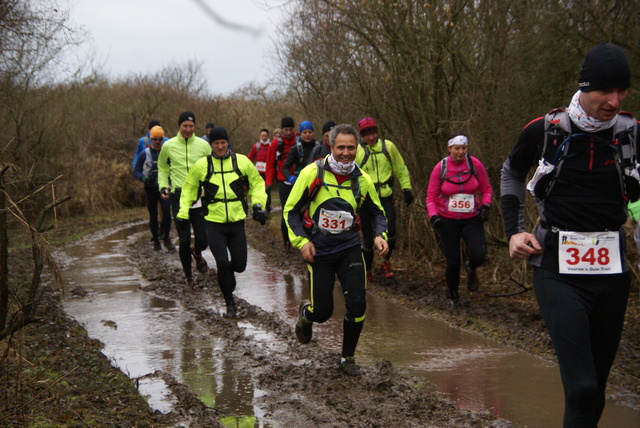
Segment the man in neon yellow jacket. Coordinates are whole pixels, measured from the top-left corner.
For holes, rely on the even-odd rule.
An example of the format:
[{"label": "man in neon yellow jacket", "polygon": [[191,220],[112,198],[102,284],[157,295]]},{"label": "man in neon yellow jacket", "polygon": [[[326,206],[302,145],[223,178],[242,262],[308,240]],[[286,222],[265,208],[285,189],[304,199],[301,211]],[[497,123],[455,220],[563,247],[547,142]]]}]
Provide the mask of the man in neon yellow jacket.
[{"label": "man in neon yellow jacket", "polygon": [[247,264],[247,243],[244,224],[248,209],[246,200],[247,192],[253,204],[253,219],[264,225],[266,220],[266,213],[262,208],[266,203],[267,197],[264,181],[254,165],[246,156],[232,152],[229,148],[229,136],[224,128],[215,126],[209,134],[212,151],[210,155],[197,161],[190,170],[188,176],[183,184],[177,221],[185,221],[189,218],[191,207],[198,198],[200,189],[205,193],[201,198],[203,207],[206,211],[204,216],[206,233],[210,249],[216,261],[218,283],[226,302],[226,317],[235,318],[237,310],[233,295],[236,285],[235,272],[244,272]]},{"label": "man in neon yellow jacket", "polygon": [[354,161],[357,150],[358,131],[351,125],[342,124],[334,127],[330,133],[331,154],[308,165],[300,173],[287,200],[283,213],[292,245],[300,250],[303,259],[307,262],[310,279],[310,300],[303,300],[300,305],[300,317],[295,329],[297,339],[302,343],[308,343],[312,337],[312,322],[323,323],[331,317],[333,310],[333,289],[336,275],[342,286],[347,312],[343,321],[344,330],[340,369],[353,377],[363,373],[355,362],[354,354],[363,326],[366,307],[366,273],[361,247],[359,229],[361,213],[367,212],[373,222],[374,244],[382,257],[389,251],[386,239],[386,219],[372,180],[368,175],[360,170]]},{"label": "man in neon yellow jacket", "polygon": [[[393,186],[394,178],[398,179],[406,204],[410,205],[413,200],[410,176],[402,156],[393,142],[379,138],[377,123],[370,117],[365,117],[358,122],[359,130],[363,140],[358,147],[356,162],[364,172],[370,175],[377,190],[380,201],[385,211],[388,224],[388,237],[389,251],[382,263],[384,277],[391,279],[395,276],[390,263],[390,259],[395,246],[396,228],[396,215],[393,200]],[[362,219],[363,251],[367,268],[368,279],[372,279],[373,250],[373,231],[370,226],[370,222],[365,213]]]},{"label": "man in neon yellow jacket", "polygon": [[[196,266],[200,272],[205,273],[208,269],[206,262],[200,253],[207,248],[206,232],[204,226],[203,213],[200,203],[193,206],[186,222],[179,222],[177,218],[181,189],[190,169],[197,160],[211,153],[211,147],[206,141],[194,135],[195,127],[195,116],[192,112],[186,111],[180,115],[178,122],[179,130],[177,135],[164,143],[158,157],[158,185],[163,199],[170,199],[172,212],[179,238],[179,255],[185,276],[187,289],[193,289],[195,285],[192,275],[191,256],[196,260]],[[195,239],[195,247],[191,248],[191,232],[190,223],[193,228]]]}]

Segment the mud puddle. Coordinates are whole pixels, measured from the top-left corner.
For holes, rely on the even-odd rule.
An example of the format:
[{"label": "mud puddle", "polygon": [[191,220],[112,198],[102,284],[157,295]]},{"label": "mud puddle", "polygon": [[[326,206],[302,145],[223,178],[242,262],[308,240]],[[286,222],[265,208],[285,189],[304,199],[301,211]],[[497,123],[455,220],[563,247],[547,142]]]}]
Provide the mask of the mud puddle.
[{"label": "mud puddle", "polygon": [[[205,290],[194,292],[204,313],[191,310],[193,305],[180,300],[139,291],[148,283],[141,279],[123,247],[136,240],[136,233],[146,233],[146,225],[140,224],[67,249],[64,275],[70,290],[79,285],[93,293],[82,299],[70,298],[65,301],[66,311],[84,324],[91,336],[105,343],[104,353],[122,370],[133,378],[139,378],[139,388],[154,409],[169,412],[177,399],[161,378],[147,375],[158,370],[168,373],[195,393],[203,403],[218,410],[225,426],[271,426],[275,419],[272,409],[260,406],[271,393],[261,390],[244,363],[240,363],[229,338],[217,338],[214,330],[205,335],[198,325],[203,318],[218,317],[223,310],[220,298],[214,296],[216,290]],[[462,331],[409,310],[398,303],[368,294],[367,322],[357,352],[358,361],[367,369],[384,359],[404,373],[431,382],[459,408],[473,413],[487,411],[494,415],[511,421],[517,426],[542,427],[556,425],[562,418],[562,392],[556,365]],[[256,322],[252,316],[240,317],[236,324],[244,336],[254,342],[263,359],[276,361],[296,358],[283,335],[291,335],[297,314],[297,305],[307,289],[304,279],[269,269],[262,254],[250,251],[248,271],[238,275],[237,297],[273,315],[291,327],[289,331],[274,333],[267,324]],[[325,351],[338,353],[341,341],[341,319],[344,314],[343,301],[336,286],[334,320],[314,327],[314,343]],[[625,396],[608,401],[600,427],[637,426],[640,422],[640,411],[615,404]],[[161,258],[177,279],[182,277],[177,255],[150,252],[150,256]],[[215,266],[211,255],[205,252],[209,265]]]}]

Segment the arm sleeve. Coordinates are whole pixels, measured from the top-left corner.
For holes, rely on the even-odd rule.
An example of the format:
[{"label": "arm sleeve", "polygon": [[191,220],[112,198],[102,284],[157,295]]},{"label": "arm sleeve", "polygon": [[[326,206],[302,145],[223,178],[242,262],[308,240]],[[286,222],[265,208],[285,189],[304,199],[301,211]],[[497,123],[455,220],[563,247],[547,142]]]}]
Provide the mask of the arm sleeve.
[{"label": "arm sleeve", "polygon": [[392,167],[394,175],[398,178],[401,189],[412,189],[411,184],[410,175],[407,167],[402,156],[399,152],[395,144],[389,141],[385,141],[391,158]]},{"label": "arm sleeve", "polygon": [[508,241],[512,235],[524,231],[524,210],[526,190],[525,180],[530,169],[539,160],[544,137],[544,117],[531,121],[521,132],[517,142],[508,158],[504,163],[501,170],[501,202],[506,235]]},{"label": "arm sleeve", "polygon": [[249,183],[249,189],[248,193],[252,204],[260,204],[263,209],[266,207],[267,195],[265,189],[265,182],[251,161],[246,157],[244,164],[243,173],[247,176]]},{"label": "arm sleeve", "polygon": [[169,188],[169,174],[170,168],[168,160],[169,158],[168,151],[169,153],[170,148],[169,144],[164,144],[158,156],[158,161],[157,165],[158,169],[158,185],[159,189],[165,188]]},{"label": "arm sleeve", "polygon": [[375,187],[369,178],[361,180],[367,183],[367,191],[362,205],[360,210],[367,210],[370,214],[374,236],[381,235],[387,241],[387,234],[388,226],[385,212],[382,206]]},{"label": "arm sleeve", "polygon": [[253,163],[255,159],[256,155],[256,144],[253,144],[247,157]]},{"label": "arm sleeve", "polygon": [[206,171],[207,162],[205,157],[197,161],[190,170],[182,186],[179,211],[176,217],[182,219],[189,219],[189,210],[198,197],[198,191],[200,187],[200,181],[204,180]]},{"label": "arm sleeve", "polygon": [[277,180],[276,169],[276,159],[277,147],[278,143],[277,138],[272,141],[269,150],[267,157],[266,173],[265,178],[265,183],[267,186],[272,184],[274,180]]},{"label": "arm sleeve", "polygon": [[437,200],[440,196],[440,188],[441,162],[438,162],[434,168],[431,174],[428,185],[426,195],[425,205],[427,213],[428,219],[435,215],[438,215],[437,204]]},{"label": "arm sleeve", "polygon": [[285,160],[282,167],[281,172],[286,181],[291,175],[291,167],[295,164],[298,154],[297,146],[293,146],[289,151]]},{"label": "arm sleeve", "polygon": [[302,219],[302,209],[309,201],[307,189],[316,176],[316,166],[314,164],[304,168],[299,177],[294,184],[290,194],[286,202],[283,212],[283,217],[288,230],[288,234],[292,245],[298,249],[302,248],[309,240],[305,231]]},{"label": "arm sleeve", "polygon": [[133,174],[135,178],[141,181],[143,181],[143,169],[146,158],[146,153],[144,150],[138,157],[136,162],[134,166]]},{"label": "arm sleeve", "polygon": [[491,204],[493,191],[489,180],[488,175],[484,166],[477,158],[472,157],[471,159],[477,172],[478,186],[478,191],[481,196],[481,205],[487,205]]}]

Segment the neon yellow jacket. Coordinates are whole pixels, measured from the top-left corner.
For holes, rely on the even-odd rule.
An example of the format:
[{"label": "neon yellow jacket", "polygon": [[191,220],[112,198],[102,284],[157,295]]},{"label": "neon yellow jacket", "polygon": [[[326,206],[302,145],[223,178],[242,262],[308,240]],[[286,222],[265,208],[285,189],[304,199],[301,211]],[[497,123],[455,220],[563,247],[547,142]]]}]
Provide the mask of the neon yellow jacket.
[{"label": "neon yellow jacket", "polygon": [[[390,162],[382,149],[382,141],[379,139],[372,147],[363,142],[358,147],[356,158],[356,162],[371,178],[378,191],[379,197],[387,197],[392,195],[393,189],[393,177],[398,178],[401,189],[411,189],[411,182],[409,173],[403,158],[394,143],[385,139],[385,145],[390,158]],[[371,152],[364,166],[361,164],[364,158],[367,149]]]},{"label": "neon yellow jacket", "polygon": [[[309,190],[317,177],[317,169],[315,161],[308,165],[301,171],[293,187],[285,205],[283,214],[288,230],[288,235],[293,246],[299,249],[311,240],[316,248],[316,255],[332,254],[361,244],[360,235],[357,229],[353,228],[334,234],[324,234],[316,228],[310,228],[303,218],[304,212],[308,206],[308,221],[312,220],[317,226],[324,220],[320,218],[323,211],[342,212],[355,219],[358,212],[364,210],[370,210],[375,235],[380,235],[386,240],[387,223],[385,215],[371,178],[357,167],[346,181],[339,185],[325,158],[323,162],[324,174],[323,179],[324,183],[311,202],[309,196]],[[356,201],[351,185],[351,180],[359,180],[359,187],[360,199]]]},{"label": "neon yellow jacket", "polygon": [[158,189],[169,188],[169,175],[172,189],[181,188],[191,168],[197,160],[211,153],[211,146],[204,140],[194,135],[187,141],[179,134],[164,143],[158,157]]},{"label": "neon yellow jacket", "polygon": [[[245,191],[240,189],[244,185],[240,177],[233,167],[232,156],[236,156],[238,169],[242,175],[246,177],[249,187],[248,194],[253,204],[259,204],[265,208],[267,197],[264,181],[252,162],[243,154],[233,154],[221,159],[211,156],[213,171],[209,180],[209,188],[214,190],[213,201],[209,203],[205,220],[217,223],[230,223],[244,220],[247,215],[244,206],[246,195],[239,199],[238,193]],[[180,201],[180,207],[177,217],[183,219],[189,219],[189,209],[202,193],[199,194],[201,184],[206,178],[208,171],[208,156],[197,161],[190,169],[187,179],[183,183]]]}]

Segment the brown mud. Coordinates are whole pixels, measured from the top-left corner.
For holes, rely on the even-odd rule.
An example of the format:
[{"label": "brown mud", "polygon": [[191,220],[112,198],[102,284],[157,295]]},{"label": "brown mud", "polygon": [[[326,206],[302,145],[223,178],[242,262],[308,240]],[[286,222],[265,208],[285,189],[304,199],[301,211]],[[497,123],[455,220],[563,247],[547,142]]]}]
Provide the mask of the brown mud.
[{"label": "brown mud", "polygon": [[[301,345],[295,340],[292,327],[278,317],[240,299],[238,320],[225,319],[203,303],[202,293],[213,293],[214,299],[223,305],[213,270],[197,278],[208,290],[185,291],[181,270],[176,268],[177,253],[153,252],[146,233],[128,247],[132,261],[146,281],[143,289],[147,292],[181,302],[197,319],[195,334],[219,338],[229,345],[225,347],[238,368],[250,375],[255,387],[265,393],[257,400],[268,426],[301,426],[309,424],[320,427],[510,427],[511,422],[496,418],[487,412],[472,412],[459,410],[422,379],[401,373],[387,361],[378,361],[359,378],[348,377],[337,370],[340,355],[320,348],[317,344]],[[43,306],[42,322],[28,327],[10,343],[0,343],[3,356],[0,362],[0,392],[6,403],[0,407],[0,425],[5,426],[88,426],[218,426],[218,412],[202,404],[195,395],[164,372],[151,375],[163,378],[180,401],[171,413],[164,415],[145,406],[133,383],[101,354],[99,342],[90,339],[79,325],[65,317],[53,299]],[[491,245],[488,265],[480,272],[481,290],[472,294],[462,292],[462,306],[452,309],[445,298],[442,277],[443,263],[418,263],[401,248],[394,254],[395,280],[383,280],[377,268],[375,278],[368,291],[384,298],[392,298],[417,311],[444,320],[452,325],[477,332],[503,343],[552,360],[553,351],[531,290],[507,297],[494,297],[525,289],[515,283],[526,285],[527,271],[504,258],[505,248]],[[640,305],[637,278],[634,282],[622,341],[609,383],[640,394]],[[279,227],[279,217],[273,216],[264,228],[252,221],[246,222],[249,245],[266,254],[272,268],[304,275],[305,267],[297,252],[283,253]],[[246,320],[278,338],[286,347],[286,351],[274,353],[256,343],[238,325],[239,320]],[[12,395],[19,388],[23,394]]]}]

